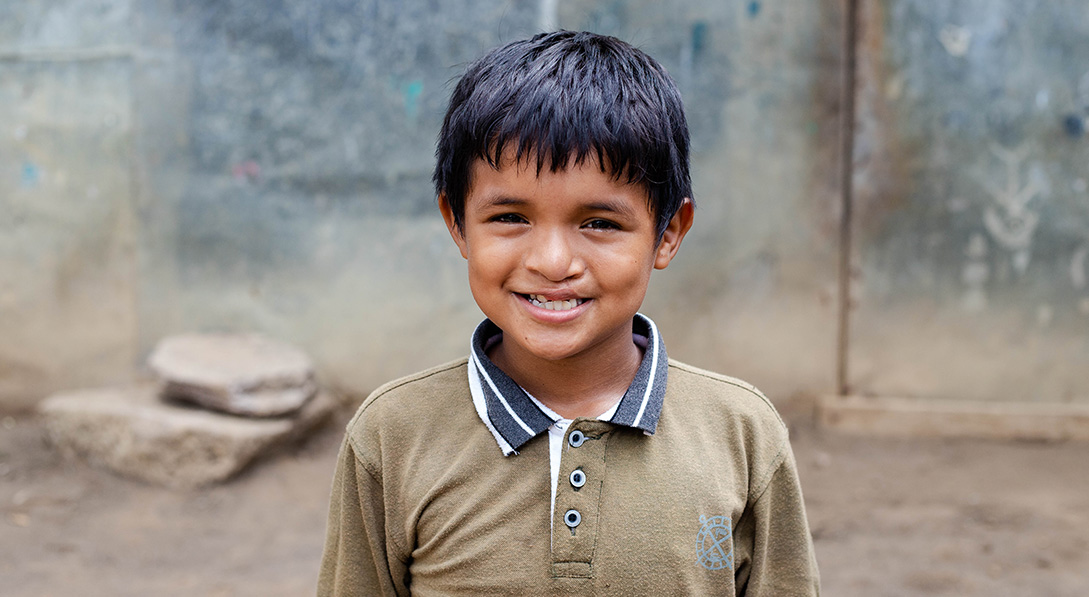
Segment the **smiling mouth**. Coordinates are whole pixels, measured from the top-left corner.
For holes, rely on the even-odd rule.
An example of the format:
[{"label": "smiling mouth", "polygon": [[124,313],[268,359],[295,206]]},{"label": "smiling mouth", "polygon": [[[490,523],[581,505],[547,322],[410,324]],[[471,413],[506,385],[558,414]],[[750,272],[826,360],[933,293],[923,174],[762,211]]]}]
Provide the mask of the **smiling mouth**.
[{"label": "smiling mouth", "polygon": [[568,311],[586,302],[587,299],[580,298],[565,300],[548,300],[544,295],[531,294],[522,295],[533,305],[539,308],[556,311]]}]

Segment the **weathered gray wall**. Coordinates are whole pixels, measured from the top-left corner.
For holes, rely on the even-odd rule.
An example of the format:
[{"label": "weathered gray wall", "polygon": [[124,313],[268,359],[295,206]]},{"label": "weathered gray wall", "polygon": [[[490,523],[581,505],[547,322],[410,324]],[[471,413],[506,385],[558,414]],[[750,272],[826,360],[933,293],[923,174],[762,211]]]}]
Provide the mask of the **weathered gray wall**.
[{"label": "weathered gray wall", "polygon": [[[255,329],[296,342],[316,356],[326,382],[361,393],[390,377],[460,354],[478,314],[465,287],[463,267],[436,214],[428,180],[434,138],[451,78],[485,48],[553,25],[620,35],[660,57],[682,86],[693,128],[698,219],[680,259],[655,281],[645,309],[664,326],[673,356],[748,378],[777,396],[832,389],[834,346],[840,2],[579,1],[423,2],[313,0],[309,2],[105,0],[3,3],[0,16],[0,405],[25,407],[53,389],[123,380],[138,374],[142,357],[163,334],[190,329]],[[1089,11],[1084,2],[925,2],[918,0],[862,1],[854,262],[857,270],[848,363],[852,391],[864,394],[1042,401],[1086,400],[1089,320],[1089,140],[1084,131],[1089,108]]]},{"label": "weathered gray wall", "polygon": [[0,5],[0,407],[24,408],[54,389],[119,381],[141,374],[141,361],[158,337],[183,330],[258,330],[299,344],[319,361],[323,381],[359,394],[394,376],[462,355],[479,314],[468,293],[463,264],[441,223],[429,183],[434,140],[451,82],[465,64],[489,47],[553,26],[617,34],[660,58],[683,88],[693,132],[698,217],[679,260],[655,280],[645,309],[663,325],[672,356],[748,378],[778,396],[831,389],[834,308],[839,2],[824,2],[480,1],[311,0],[307,2],[104,0],[94,2],[33,0]]},{"label": "weathered gray wall", "polygon": [[855,393],[896,396],[1042,402],[1089,401],[1089,261],[1089,139],[1084,132],[1089,110],[1089,4],[1080,0],[1045,2],[1000,1],[934,2],[922,0],[869,0],[863,3],[859,129],[855,187],[858,200],[854,257],[858,271],[849,363]]},{"label": "weathered gray wall", "polygon": [[[387,379],[461,354],[479,314],[465,286],[464,268],[437,215],[429,181],[434,139],[451,81],[467,62],[489,47],[552,26],[616,34],[652,52],[672,71],[685,96],[693,132],[698,221],[674,266],[657,276],[644,309],[661,322],[674,357],[750,379],[777,397],[833,389],[836,265],[839,210],[837,167],[842,2],[509,0],[504,2],[280,1],[34,0],[0,5],[0,408],[24,408],[55,389],[121,381],[140,374],[143,355],[164,334],[185,330],[257,330],[298,343],[317,358],[325,382],[361,394]],[[848,359],[851,391],[859,394],[1059,402],[1089,400],[1089,214],[1089,43],[1089,7],[1083,2],[863,0],[860,28],[853,309]]]},{"label": "weathered gray wall", "polygon": [[125,28],[132,15],[124,3],[91,7],[78,3],[5,3],[0,6],[0,404],[20,406],[39,397],[44,391],[59,387],[123,379],[129,376],[137,353],[136,272],[133,259],[137,235],[133,171],[134,165],[133,58],[125,43]]}]

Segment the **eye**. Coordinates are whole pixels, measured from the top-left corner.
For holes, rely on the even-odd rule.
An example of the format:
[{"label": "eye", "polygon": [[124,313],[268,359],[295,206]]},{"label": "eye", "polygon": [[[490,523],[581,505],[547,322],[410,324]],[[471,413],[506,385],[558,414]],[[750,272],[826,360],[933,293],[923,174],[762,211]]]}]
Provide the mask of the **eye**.
[{"label": "eye", "polygon": [[525,218],[515,213],[502,213],[491,217],[488,221],[502,223],[511,223],[513,224],[526,222]]},{"label": "eye", "polygon": [[597,230],[617,230],[621,227],[616,223],[609,220],[601,219],[594,219],[587,222],[584,227]]}]

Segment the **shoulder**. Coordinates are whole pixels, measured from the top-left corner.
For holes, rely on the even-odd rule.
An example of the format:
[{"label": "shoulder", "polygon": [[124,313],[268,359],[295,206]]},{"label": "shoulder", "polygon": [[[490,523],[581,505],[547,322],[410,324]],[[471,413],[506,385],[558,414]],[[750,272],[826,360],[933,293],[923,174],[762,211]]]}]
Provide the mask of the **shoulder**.
[{"label": "shoulder", "polygon": [[375,390],[363,401],[349,425],[350,428],[358,421],[376,412],[391,408],[410,407],[415,403],[441,396],[447,396],[461,385],[467,390],[467,357],[459,359],[418,372],[386,383]]},{"label": "shoulder", "polygon": [[448,429],[456,425],[460,415],[475,415],[469,393],[467,374],[467,358],[461,358],[384,384],[370,394],[361,404],[347,426],[346,433],[349,441],[358,453],[372,453],[383,443],[383,439],[397,438],[401,441],[421,439],[439,427]]},{"label": "shoulder", "polygon": [[720,414],[758,419],[770,425],[785,429],[785,425],[770,400],[754,386],[742,380],[695,367],[670,359],[667,386],[667,391],[687,407],[713,410]]}]

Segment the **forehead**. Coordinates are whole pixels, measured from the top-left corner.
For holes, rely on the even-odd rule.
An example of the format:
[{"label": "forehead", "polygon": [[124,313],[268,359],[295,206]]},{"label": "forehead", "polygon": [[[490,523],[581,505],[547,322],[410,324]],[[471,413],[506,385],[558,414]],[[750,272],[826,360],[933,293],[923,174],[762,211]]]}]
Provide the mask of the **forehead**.
[{"label": "forehead", "polygon": [[606,164],[604,168],[595,153],[588,154],[580,161],[573,155],[554,169],[552,160],[540,160],[536,152],[527,152],[519,158],[513,150],[505,150],[495,165],[483,159],[477,159],[472,163],[466,203],[512,193],[535,195],[539,193],[552,197],[563,196],[586,197],[590,198],[603,195],[616,196],[622,195],[643,202],[649,210],[649,196],[644,184],[630,182],[626,174],[613,172]]}]

